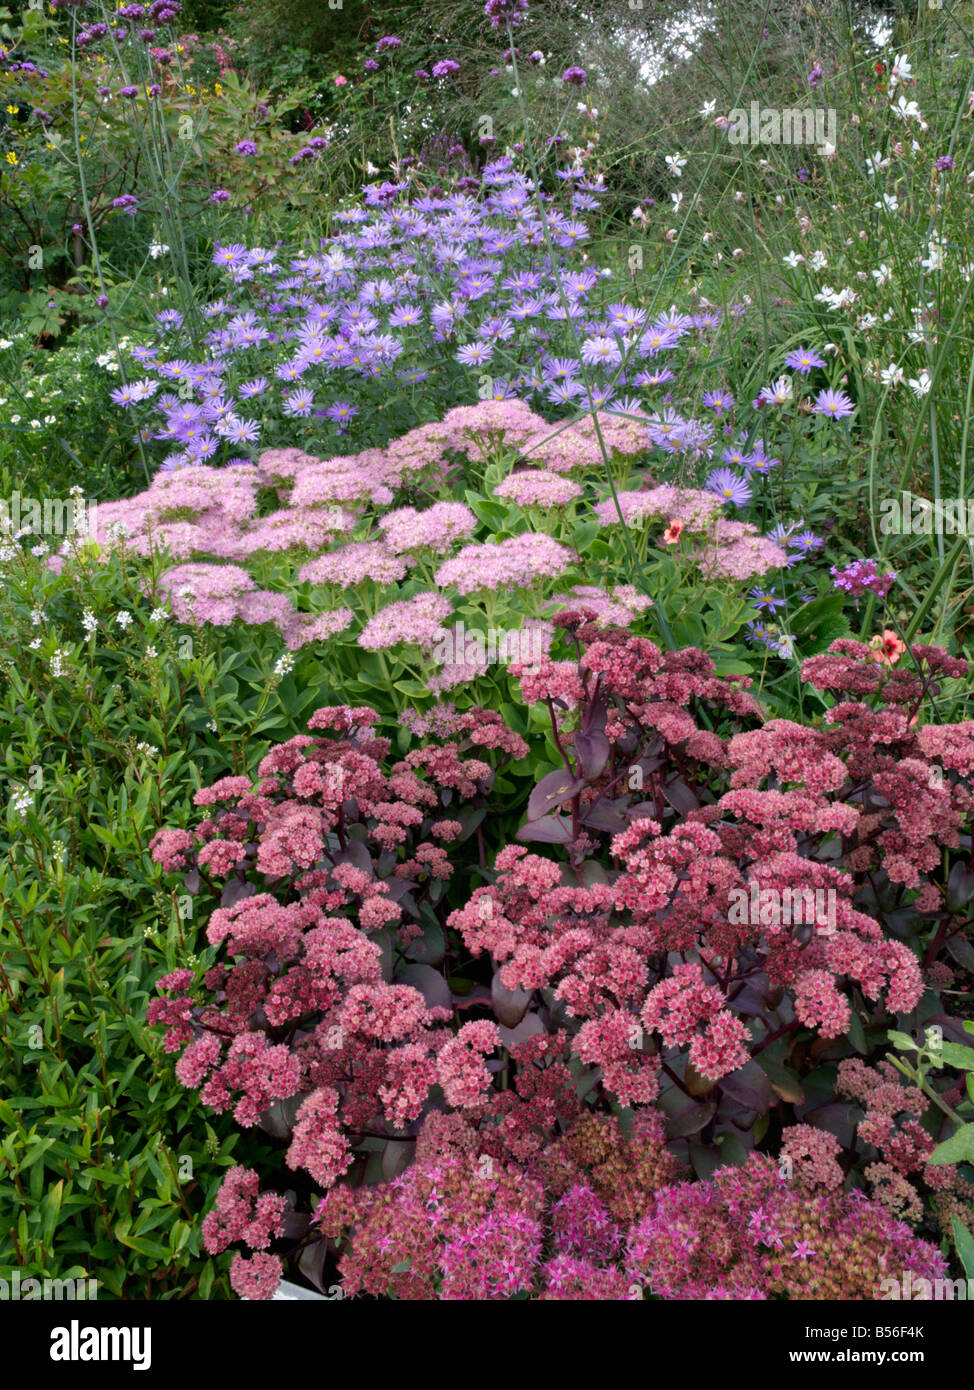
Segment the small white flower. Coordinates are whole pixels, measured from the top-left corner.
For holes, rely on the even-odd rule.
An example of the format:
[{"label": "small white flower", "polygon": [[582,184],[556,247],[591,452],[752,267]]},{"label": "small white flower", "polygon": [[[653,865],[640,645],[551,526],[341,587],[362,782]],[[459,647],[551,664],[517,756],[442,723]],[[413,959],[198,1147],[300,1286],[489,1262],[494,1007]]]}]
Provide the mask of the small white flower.
[{"label": "small white flower", "polygon": [[155,659],[158,654],[156,648],[150,645],[145,648],[145,652],[144,654],[147,659]]},{"label": "small white flower", "polygon": [[31,620],[32,626],[39,626],[44,620],[44,614],[43,609],[35,608],[31,612]]},{"label": "small white flower", "polygon": [[293,654],[286,652],[279,657],[275,665],[274,672],[275,677],[281,678],[287,674],[293,669],[295,660]]},{"label": "small white flower", "polygon": [[158,259],[170,250],[169,246],[160,242],[154,242],[149,244],[149,254],[154,259]]},{"label": "small white flower", "polygon": [[122,610],[116,614],[115,620],[123,630],[127,629],[131,624],[133,620],[131,613],[125,610]]},{"label": "small white flower", "polygon": [[150,757],[154,757],[158,755],[158,749],[152,745],[145,742],[140,742],[136,744],[136,751],[141,753],[145,756]]},{"label": "small white flower", "polygon": [[168,620],[169,615],[167,609],[160,607],[156,607],[149,613],[149,620],[152,622],[160,622]]},{"label": "small white flower", "polygon": [[64,662],[68,654],[61,649],[56,649],[51,658],[50,665],[50,671],[53,676],[58,677],[64,675]]},{"label": "small white flower", "polygon": [[89,609],[84,609],[82,617],[82,626],[87,635],[97,631],[98,623],[93,612]]},{"label": "small white flower", "polygon": [[922,114],[915,99],[908,101],[902,93],[896,103],[891,104],[891,112],[903,119],[916,119],[922,126],[924,122]]},{"label": "small white flower", "polygon": [[876,283],[877,287],[887,284],[892,280],[893,273],[891,267],[885,263],[881,263],[877,268],[873,269],[870,273]]},{"label": "small white flower", "polygon": [[910,62],[906,54],[899,54],[895,60],[891,70],[889,86],[892,91],[900,81],[909,81],[914,80]]},{"label": "small white flower", "polygon": [[21,789],[13,793],[10,804],[13,810],[23,819],[28,811],[33,806],[33,799],[30,793],[27,789]]},{"label": "small white flower", "polygon": [[5,338],[0,338],[0,350],[6,350],[13,346],[13,340]]}]

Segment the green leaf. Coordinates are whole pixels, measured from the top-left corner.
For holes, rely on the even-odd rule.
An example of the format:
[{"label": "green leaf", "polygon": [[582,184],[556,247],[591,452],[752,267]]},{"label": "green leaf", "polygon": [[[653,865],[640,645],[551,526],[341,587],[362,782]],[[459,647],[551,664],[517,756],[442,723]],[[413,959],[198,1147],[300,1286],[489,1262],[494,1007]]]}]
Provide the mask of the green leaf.
[{"label": "green leaf", "polygon": [[952,1136],[937,1145],[927,1162],[938,1165],[945,1164],[957,1164],[963,1162],[974,1163],[974,1123],[963,1124]]},{"label": "green leaf", "polygon": [[951,1219],[954,1238],[958,1256],[968,1279],[974,1279],[974,1238],[957,1216],[953,1215]]}]

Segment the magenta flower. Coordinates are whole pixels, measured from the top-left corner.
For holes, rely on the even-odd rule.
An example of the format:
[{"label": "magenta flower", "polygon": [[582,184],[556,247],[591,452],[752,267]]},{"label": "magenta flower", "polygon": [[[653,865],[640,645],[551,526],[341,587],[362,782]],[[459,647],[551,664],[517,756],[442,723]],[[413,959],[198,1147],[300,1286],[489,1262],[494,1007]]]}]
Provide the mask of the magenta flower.
[{"label": "magenta flower", "polygon": [[432,69],[432,75],[438,78],[447,77],[458,71],[460,66],[456,61],[445,59],[436,63]]},{"label": "magenta flower", "polygon": [[562,80],[566,85],[581,86],[587,86],[587,74],[585,69],[577,66],[573,66],[566,69],[562,75]]}]

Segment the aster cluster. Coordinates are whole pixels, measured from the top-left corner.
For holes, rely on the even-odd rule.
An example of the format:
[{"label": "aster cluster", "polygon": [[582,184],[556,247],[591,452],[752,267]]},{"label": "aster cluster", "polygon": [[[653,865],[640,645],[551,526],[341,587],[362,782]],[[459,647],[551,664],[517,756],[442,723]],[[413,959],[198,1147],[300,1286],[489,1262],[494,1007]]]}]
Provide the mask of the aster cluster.
[{"label": "aster cluster", "polygon": [[[119,389],[115,402],[125,408],[151,406],[156,422],[142,433],[171,444],[163,468],[227,460],[268,440],[265,431],[292,417],[334,422],[342,434],[360,411],[343,397],[368,391],[370,382],[424,383],[447,405],[456,399],[456,381],[428,377],[430,341],[477,374],[491,363],[497,344],[518,364],[510,374],[493,382],[494,399],[532,401],[537,405],[641,413],[642,405],[631,392],[651,392],[674,374],[653,360],[719,325],[720,314],[685,315],[673,309],[649,323],[646,312],[621,302],[602,305],[602,273],[587,265],[571,270],[570,256],[589,236],[577,213],[597,205],[602,185],[589,179],[584,168],[570,164],[558,173],[567,199],[565,212],[549,205],[544,216],[560,262],[550,262],[532,180],[505,155],[487,164],[473,189],[437,194],[406,182],[367,185],[362,200],[336,215],[341,229],[314,252],[218,243],[212,259],[228,278],[227,291],[204,310],[214,326],[206,337],[207,359],[198,363],[180,355],[190,342],[178,311],[167,311],[159,318],[160,342],[132,349],[146,376],[140,393]],[[699,458],[710,453],[712,427],[668,410],[651,416],[658,446]],[[200,413],[190,430],[167,386],[187,380]],[[565,340],[566,356],[550,347],[558,334]]]}]

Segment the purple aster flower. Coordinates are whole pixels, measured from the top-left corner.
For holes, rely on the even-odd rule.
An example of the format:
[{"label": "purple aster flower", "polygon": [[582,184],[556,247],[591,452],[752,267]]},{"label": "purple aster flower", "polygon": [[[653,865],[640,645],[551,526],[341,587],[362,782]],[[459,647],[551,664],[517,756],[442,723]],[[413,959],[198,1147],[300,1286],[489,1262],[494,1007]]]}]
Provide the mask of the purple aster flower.
[{"label": "purple aster flower", "polygon": [[824,540],[818,537],[812,532],[806,529],[787,541],[788,546],[804,554],[823,546]]},{"label": "purple aster flower", "polygon": [[479,366],[488,362],[492,355],[493,350],[490,345],[483,342],[474,342],[460,348],[457,354],[457,360],[465,366]]},{"label": "purple aster flower", "polygon": [[243,383],[238,387],[238,393],[241,399],[250,399],[258,396],[264,393],[268,388],[268,382],[266,378],[262,376]]},{"label": "purple aster flower", "polygon": [[744,451],[744,447],[741,443],[737,443],[728,447],[723,451],[721,456],[722,462],[735,467],[747,467],[752,457]]},{"label": "purple aster flower", "polygon": [[813,411],[833,419],[840,419],[848,417],[855,413],[856,407],[848,396],[841,391],[828,389],[819,391]]},{"label": "purple aster flower", "polygon": [[621,353],[618,343],[612,338],[601,336],[595,336],[584,341],[581,348],[581,359],[588,365],[610,367],[618,365],[621,361]]},{"label": "purple aster flower", "polygon": [[246,264],[248,254],[247,249],[243,244],[237,243],[224,246],[216,242],[211,263],[232,268]]},{"label": "purple aster flower", "polygon": [[344,424],[359,414],[358,409],[353,405],[345,401],[339,401],[324,410],[323,416],[339,424]]},{"label": "purple aster flower", "polygon": [[751,499],[751,489],[746,480],[739,477],[728,468],[712,470],[705,483],[706,490],[739,507],[747,505]]},{"label": "purple aster flower", "polygon": [[748,594],[759,608],[764,608],[771,612],[778,608],[786,606],[785,600],[776,597],[773,588],[765,592],[759,588],[753,588]]},{"label": "purple aster flower", "polygon": [[825,362],[812,350],[804,348],[798,348],[787,354],[784,360],[785,365],[803,374],[807,374],[814,368],[824,368]]},{"label": "purple aster flower", "polygon": [[703,393],[702,402],[705,407],[713,409],[719,414],[732,409],[735,404],[735,399],[729,391],[718,390],[713,392],[708,391]]},{"label": "purple aster flower", "polygon": [[183,317],[180,312],[174,309],[167,309],[156,314],[156,320],[165,330],[176,329],[182,326],[183,322]]},{"label": "purple aster flower", "polygon": [[285,415],[292,417],[307,417],[312,413],[314,399],[313,392],[310,388],[300,388],[291,392],[282,407]]}]

